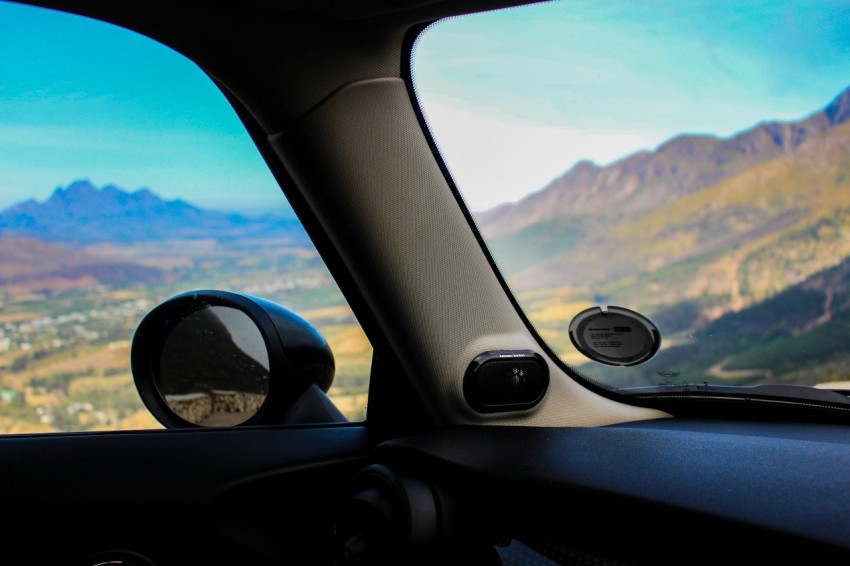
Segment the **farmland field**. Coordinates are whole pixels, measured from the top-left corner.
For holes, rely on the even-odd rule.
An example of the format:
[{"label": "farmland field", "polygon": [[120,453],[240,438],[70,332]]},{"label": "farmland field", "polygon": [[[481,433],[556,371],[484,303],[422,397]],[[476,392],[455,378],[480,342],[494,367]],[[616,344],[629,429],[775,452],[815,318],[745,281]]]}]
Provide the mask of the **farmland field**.
[{"label": "farmland field", "polygon": [[[267,238],[230,238],[225,241],[189,239],[132,243],[97,243],[76,247],[82,259],[97,258],[99,262],[121,261],[156,270],[157,276],[142,281],[101,282],[83,265],[58,267],[48,256],[41,265],[52,265],[49,276],[35,273],[26,278],[8,276],[0,266],[0,377],[0,433],[133,429],[161,427],[142,405],[128,366],[133,332],[146,313],[162,301],[181,292],[199,289],[219,289],[258,295],[300,313],[324,335],[335,355],[337,373],[329,395],[349,419],[364,419],[372,347],[317,254],[304,239],[282,236]],[[28,245],[43,249],[39,243],[19,239],[17,250]]]}]

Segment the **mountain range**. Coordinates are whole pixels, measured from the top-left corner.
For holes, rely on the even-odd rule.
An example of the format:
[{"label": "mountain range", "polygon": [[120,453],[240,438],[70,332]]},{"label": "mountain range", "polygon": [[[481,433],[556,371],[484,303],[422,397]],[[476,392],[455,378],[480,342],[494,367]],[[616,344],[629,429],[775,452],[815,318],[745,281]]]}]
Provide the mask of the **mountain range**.
[{"label": "mountain range", "polygon": [[705,135],[680,135],[659,146],[655,151],[639,151],[604,167],[582,160],[540,190],[514,203],[506,203],[479,214],[477,220],[485,236],[492,238],[516,232],[524,228],[544,221],[573,215],[594,214],[606,209],[630,212],[655,208],[665,203],[682,198],[735,176],[759,164],[793,153],[808,141],[850,120],[850,87],[824,108],[797,122],[766,122],[726,139]]},{"label": "mountain range", "polygon": [[[269,237],[298,246],[309,245],[309,240],[299,222],[293,218],[253,218],[202,209],[182,200],[165,200],[146,188],[130,192],[113,185],[98,188],[86,180],[78,180],[63,188],[57,188],[43,203],[31,199],[0,211],[0,290],[17,295],[36,293],[56,294],[75,289],[91,289],[103,284],[117,289],[132,285],[161,283],[172,280],[174,276],[163,268],[135,261],[117,251],[122,246],[140,243],[196,240],[218,240],[223,246],[255,246],[258,239]],[[103,244],[108,253],[100,253],[97,244]]]},{"label": "mountain range", "polygon": [[[629,374],[633,386],[660,382],[665,374],[681,374],[690,382],[721,379],[739,383],[775,381],[813,384],[835,370],[850,376],[850,358],[840,337],[850,332],[850,89],[846,89],[823,108],[796,122],[764,122],[727,139],[704,135],[679,135],[651,151],[640,151],[606,166],[581,161],[543,188],[514,203],[503,204],[474,217],[500,269],[526,308],[542,333],[562,342],[569,319],[588,304],[613,304],[638,310],[651,318],[674,345]],[[621,384],[624,374],[613,368],[592,367],[594,379]],[[804,370],[804,362],[821,367],[821,372]]]},{"label": "mountain range", "polygon": [[[730,309],[738,309],[771,295],[841,260],[850,250],[841,234],[850,221],[850,88],[822,110],[796,123],[764,123],[727,140],[698,135],[677,137],[652,152],[638,152],[604,168],[582,161],[540,191],[512,204],[506,204],[478,215],[476,221],[513,288],[522,291],[552,287],[591,287],[603,295],[615,290],[632,298],[653,302],[709,295],[727,295]],[[814,230],[824,232],[817,242],[817,253],[806,235]],[[662,292],[649,298],[653,288]]]},{"label": "mountain range", "polygon": [[165,200],[146,188],[130,192],[113,185],[97,188],[89,180],[77,180],[66,188],[58,187],[43,203],[31,199],[0,211],[0,235],[8,235],[75,244],[88,244],[97,242],[126,243],[155,240],[229,237],[236,233],[242,235],[285,231],[303,240],[297,220],[286,218],[247,218],[241,215],[202,209],[179,199]]}]

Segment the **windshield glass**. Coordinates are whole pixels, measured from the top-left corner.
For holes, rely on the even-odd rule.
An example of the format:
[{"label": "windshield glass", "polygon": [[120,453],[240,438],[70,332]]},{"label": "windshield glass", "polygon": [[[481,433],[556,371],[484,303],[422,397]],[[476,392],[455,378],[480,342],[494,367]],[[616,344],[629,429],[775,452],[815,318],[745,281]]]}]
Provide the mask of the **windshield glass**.
[{"label": "windshield glass", "polygon": [[850,386],[850,139],[850,4],[843,2],[578,2],[547,3],[439,21],[421,34],[413,50],[412,71],[418,101],[439,150],[498,267],[534,328],[564,363],[589,380],[615,388],[686,384],[750,385],[789,384],[834,388]]}]

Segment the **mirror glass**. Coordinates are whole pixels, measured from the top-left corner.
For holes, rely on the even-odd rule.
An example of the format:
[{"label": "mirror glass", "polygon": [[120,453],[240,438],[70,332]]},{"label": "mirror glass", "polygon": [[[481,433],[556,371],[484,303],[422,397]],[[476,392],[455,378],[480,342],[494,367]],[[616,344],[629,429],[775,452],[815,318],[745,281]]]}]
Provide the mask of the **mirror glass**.
[{"label": "mirror glass", "polygon": [[177,323],[164,341],[157,379],[159,388],[170,408],[183,419],[201,426],[233,426],[246,422],[260,409],[269,391],[270,375],[268,350],[258,327],[246,313],[231,307],[211,306],[186,315]]}]

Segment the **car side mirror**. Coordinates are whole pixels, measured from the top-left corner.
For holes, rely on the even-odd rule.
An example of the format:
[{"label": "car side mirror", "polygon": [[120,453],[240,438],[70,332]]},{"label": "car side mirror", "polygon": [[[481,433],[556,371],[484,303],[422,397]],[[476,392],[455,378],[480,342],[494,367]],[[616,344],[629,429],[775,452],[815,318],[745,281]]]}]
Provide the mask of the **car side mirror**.
[{"label": "car side mirror", "polygon": [[131,350],[131,367],[137,389],[146,407],[165,427],[226,426],[320,422],[346,422],[346,418],[325,395],[334,380],[335,366],[333,354],[327,342],[316,329],[296,313],[276,303],[254,296],[218,290],[199,290],[180,294],[163,302],[147,314],[136,329]]}]

